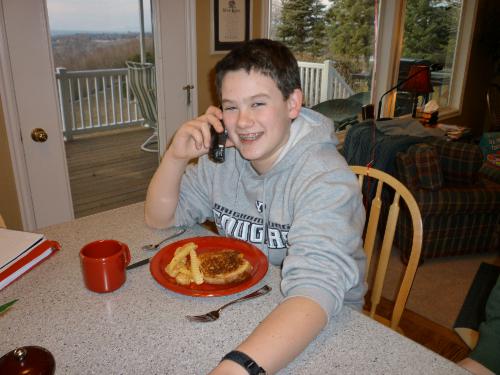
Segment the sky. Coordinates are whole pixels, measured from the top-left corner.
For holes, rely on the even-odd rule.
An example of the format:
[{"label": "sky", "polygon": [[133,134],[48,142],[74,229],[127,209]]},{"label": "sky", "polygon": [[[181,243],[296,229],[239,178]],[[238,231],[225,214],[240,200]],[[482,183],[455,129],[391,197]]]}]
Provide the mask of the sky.
[{"label": "sky", "polygon": [[[139,11],[139,0],[47,0],[50,27],[52,31],[83,31],[106,32],[124,32],[129,31],[138,32],[140,28]],[[144,0],[145,30],[151,32],[150,0]]]}]

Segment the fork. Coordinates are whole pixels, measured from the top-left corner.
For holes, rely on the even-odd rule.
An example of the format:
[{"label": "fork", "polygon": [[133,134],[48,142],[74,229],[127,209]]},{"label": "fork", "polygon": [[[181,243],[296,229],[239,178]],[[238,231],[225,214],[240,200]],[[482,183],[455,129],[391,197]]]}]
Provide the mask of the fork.
[{"label": "fork", "polygon": [[215,310],[209,312],[205,314],[192,316],[188,315],[186,317],[189,321],[202,322],[209,322],[214,321],[218,319],[222,310],[231,305],[236,303],[255,298],[262,296],[270,292],[272,288],[266,285],[261,288],[249,294],[237,299],[230,302],[222,306]]}]

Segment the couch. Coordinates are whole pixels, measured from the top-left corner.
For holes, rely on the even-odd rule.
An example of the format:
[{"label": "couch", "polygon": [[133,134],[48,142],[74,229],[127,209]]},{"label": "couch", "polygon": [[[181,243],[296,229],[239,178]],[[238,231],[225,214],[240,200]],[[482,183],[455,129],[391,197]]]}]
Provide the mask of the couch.
[{"label": "couch", "polygon": [[[424,142],[413,144],[406,151],[398,152],[396,156],[396,167],[395,176],[411,190],[419,206],[422,217],[424,233],[421,260],[425,259],[450,256],[491,252],[500,252],[500,171],[494,166],[485,163],[479,146],[471,143],[453,142],[434,137],[426,138]],[[405,213],[401,217],[395,241],[400,251],[403,261],[408,260],[411,243],[411,223],[409,215]]]}]

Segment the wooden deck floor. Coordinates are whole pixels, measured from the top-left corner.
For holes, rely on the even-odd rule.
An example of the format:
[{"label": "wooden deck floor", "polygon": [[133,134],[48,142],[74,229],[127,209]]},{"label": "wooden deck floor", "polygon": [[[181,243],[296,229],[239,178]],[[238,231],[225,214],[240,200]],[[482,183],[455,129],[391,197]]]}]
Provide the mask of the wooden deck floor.
[{"label": "wooden deck floor", "polygon": [[145,200],[147,185],[158,165],[158,154],[141,151],[140,146],[148,136],[152,134],[152,129],[140,128],[103,132],[80,137],[65,143],[73,205],[76,218],[96,213]]}]

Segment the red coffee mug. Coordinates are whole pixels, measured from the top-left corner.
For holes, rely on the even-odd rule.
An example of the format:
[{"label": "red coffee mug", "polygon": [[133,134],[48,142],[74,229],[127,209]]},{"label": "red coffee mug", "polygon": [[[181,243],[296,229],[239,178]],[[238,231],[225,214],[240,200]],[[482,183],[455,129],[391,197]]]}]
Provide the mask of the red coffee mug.
[{"label": "red coffee mug", "polygon": [[125,268],[130,262],[131,257],[129,249],[127,245],[117,240],[98,240],[85,245],[80,252],[81,265],[84,282],[87,288],[92,291],[102,293],[111,292],[119,288],[125,282],[126,278]]}]

